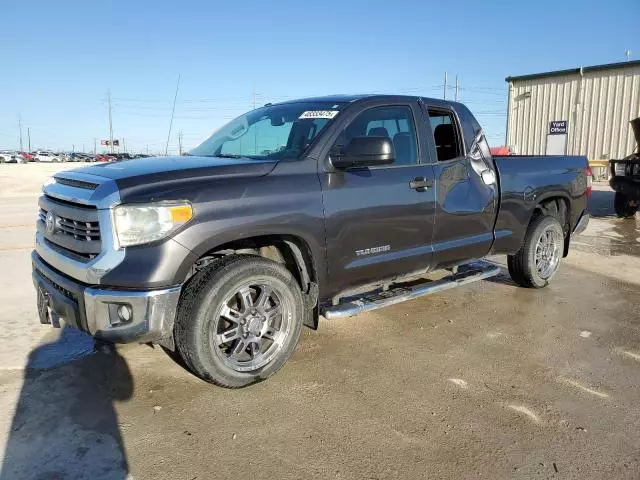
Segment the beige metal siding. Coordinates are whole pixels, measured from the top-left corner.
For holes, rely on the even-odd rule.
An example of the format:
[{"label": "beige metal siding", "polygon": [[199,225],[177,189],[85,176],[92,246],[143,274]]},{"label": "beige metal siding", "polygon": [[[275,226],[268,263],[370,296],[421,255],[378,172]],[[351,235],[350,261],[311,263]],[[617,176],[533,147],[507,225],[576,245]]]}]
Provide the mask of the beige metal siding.
[{"label": "beige metal siding", "polygon": [[583,77],[579,73],[562,76],[553,76],[522,80],[513,80],[511,84],[507,143],[517,154],[544,155],[549,122],[564,120],[568,121],[567,153],[585,155],[592,160],[623,157],[635,150],[635,141],[629,124],[630,120],[640,116],[640,65],[606,70],[584,72]]}]

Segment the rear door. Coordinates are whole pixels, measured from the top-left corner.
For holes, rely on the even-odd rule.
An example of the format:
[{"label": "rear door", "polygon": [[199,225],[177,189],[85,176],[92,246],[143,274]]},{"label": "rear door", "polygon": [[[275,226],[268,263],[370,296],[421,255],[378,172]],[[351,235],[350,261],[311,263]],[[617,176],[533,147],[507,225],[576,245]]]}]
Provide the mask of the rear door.
[{"label": "rear door", "polygon": [[[324,204],[329,283],[333,294],[352,287],[392,278],[404,274],[429,268],[432,256],[430,242],[433,234],[435,199],[433,184],[433,168],[428,158],[422,112],[417,102],[405,100],[391,105],[372,102],[345,119],[332,142],[330,152],[320,173]],[[395,160],[391,165],[337,171],[330,166],[329,157],[347,144],[352,137],[365,136],[384,136],[390,138],[394,146]]]},{"label": "rear door", "polygon": [[428,118],[427,125],[436,147],[437,161],[433,164],[435,180],[436,198],[435,229],[433,237],[434,267],[439,268],[455,265],[467,260],[481,258],[489,252],[494,239],[493,231],[497,212],[498,193],[496,172],[486,142],[478,124],[465,106],[455,110],[448,104],[432,104],[424,104],[424,110]]}]

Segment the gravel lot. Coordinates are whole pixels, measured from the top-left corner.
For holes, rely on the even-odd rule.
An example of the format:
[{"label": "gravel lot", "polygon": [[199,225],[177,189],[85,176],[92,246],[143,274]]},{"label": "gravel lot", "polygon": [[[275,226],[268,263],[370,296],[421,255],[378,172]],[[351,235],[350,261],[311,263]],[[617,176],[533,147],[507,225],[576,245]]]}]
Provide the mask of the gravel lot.
[{"label": "gravel lot", "polygon": [[321,323],[319,332],[305,331],[295,354],[282,371],[266,382],[238,391],[224,390],[201,382],[172,361],[161,349],[135,345],[93,353],[90,338],[70,329],[56,330],[38,323],[29,261],[40,185],[53,171],[78,165],[0,165],[0,324],[0,450],[3,460],[1,478],[89,479],[330,478],[489,478],[640,478],[640,216],[627,222],[613,217],[612,194],[606,186],[596,186],[590,208],[596,217],[584,235],[577,238],[553,285],[542,291],[517,288],[506,275],[465,288],[437,294],[350,319]]}]

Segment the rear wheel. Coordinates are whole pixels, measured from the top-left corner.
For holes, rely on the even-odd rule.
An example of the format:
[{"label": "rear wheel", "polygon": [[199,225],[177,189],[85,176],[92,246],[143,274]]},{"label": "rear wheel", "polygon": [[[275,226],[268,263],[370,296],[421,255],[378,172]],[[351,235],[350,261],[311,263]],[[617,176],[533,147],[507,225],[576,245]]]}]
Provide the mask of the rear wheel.
[{"label": "rear wheel", "polygon": [[521,286],[531,288],[542,288],[548,285],[551,279],[558,269],[564,248],[564,235],[562,227],[557,218],[550,216],[539,216],[532,220],[528,228],[523,245],[516,254],[508,256],[508,269],[512,279]]},{"label": "rear wheel", "polygon": [[207,269],[195,275],[185,288],[179,304],[175,330],[176,345],[185,364],[200,378],[221,386],[233,388],[242,387],[267,378],[279,370],[294,351],[300,335],[304,314],[304,306],[302,294],[296,280],[283,265],[261,257],[249,255],[232,255],[213,262]]},{"label": "rear wheel", "polygon": [[616,191],[614,199],[614,209],[618,217],[623,218],[632,218],[636,213],[638,209],[638,202],[631,200],[628,196]]}]

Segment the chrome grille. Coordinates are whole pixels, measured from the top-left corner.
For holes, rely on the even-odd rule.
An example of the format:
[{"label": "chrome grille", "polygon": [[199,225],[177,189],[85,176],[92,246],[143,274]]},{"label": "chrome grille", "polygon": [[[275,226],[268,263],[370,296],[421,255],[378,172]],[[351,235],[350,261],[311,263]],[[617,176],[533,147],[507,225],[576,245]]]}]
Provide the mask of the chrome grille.
[{"label": "chrome grille", "polygon": [[37,225],[38,232],[43,235],[47,244],[63,255],[81,261],[89,261],[101,253],[102,243],[98,211],[95,206],[75,202],[50,196],[45,194],[39,198],[39,211]]},{"label": "chrome grille", "polygon": [[[72,237],[76,240],[83,241],[100,241],[100,234],[99,221],[89,222],[75,220],[56,215],[56,227],[57,231]],[[48,211],[43,208],[40,208],[39,213],[39,219],[46,223],[46,218]]]}]

